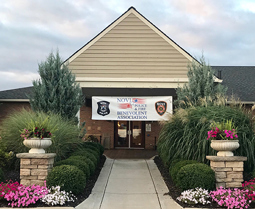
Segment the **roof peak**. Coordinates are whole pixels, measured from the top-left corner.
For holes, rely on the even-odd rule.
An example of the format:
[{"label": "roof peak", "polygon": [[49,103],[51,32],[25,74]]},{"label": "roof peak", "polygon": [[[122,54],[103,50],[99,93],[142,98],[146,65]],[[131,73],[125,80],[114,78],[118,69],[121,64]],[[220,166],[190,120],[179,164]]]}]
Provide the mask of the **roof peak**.
[{"label": "roof peak", "polygon": [[130,10],[133,9],[137,11],[135,7],[132,6],[128,8],[130,9],[126,10],[128,11]]}]

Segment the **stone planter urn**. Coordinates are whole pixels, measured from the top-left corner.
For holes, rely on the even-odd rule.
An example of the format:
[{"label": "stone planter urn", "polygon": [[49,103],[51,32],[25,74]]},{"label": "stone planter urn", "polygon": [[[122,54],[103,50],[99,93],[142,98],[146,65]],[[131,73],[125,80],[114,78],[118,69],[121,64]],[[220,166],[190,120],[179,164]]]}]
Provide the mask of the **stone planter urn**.
[{"label": "stone planter urn", "polygon": [[52,142],[51,138],[42,138],[44,139],[36,138],[32,138],[28,139],[25,139],[23,142],[23,143],[26,147],[31,148],[29,151],[29,153],[45,153],[45,150],[44,149],[48,148],[52,143]]},{"label": "stone planter urn", "polygon": [[239,148],[239,140],[211,140],[211,146],[214,150],[218,151],[217,154],[217,156],[234,156],[233,152],[231,151],[237,150],[235,149]]}]

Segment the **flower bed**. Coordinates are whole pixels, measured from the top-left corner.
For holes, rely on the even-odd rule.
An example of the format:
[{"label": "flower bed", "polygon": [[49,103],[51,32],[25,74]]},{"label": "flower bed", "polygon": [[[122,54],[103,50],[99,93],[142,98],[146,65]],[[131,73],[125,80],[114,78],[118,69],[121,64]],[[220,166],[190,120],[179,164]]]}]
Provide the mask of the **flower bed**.
[{"label": "flower bed", "polygon": [[[172,180],[169,174],[168,169],[166,169],[159,157],[155,157],[154,161],[158,168],[169,190],[168,196],[169,194],[177,203],[183,207],[211,208],[255,208],[255,179],[244,182],[243,188],[237,188],[232,190],[220,188],[212,193],[211,191],[210,195],[217,201],[212,201],[212,198],[208,198],[208,194],[205,190],[201,189],[194,189],[189,191],[185,191],[182,195],[182,198],[180,198],[182,192],[181,189],[176,186]],[[205,204],[205,200],[207,203],[209,204]],[[179,200],[176,199],[179,198]]]},{"label": "flower bed", "polygon": [[[104,155],[103,155],[100,160],[100,163],[99,163],[93,176],[90,177],[87,181],[86,187],[82,193],[76,196],[77,199],[74,199],[74,202],[70,201],[68,202],[64,202],[66,203],[60,206],[62,206],[68,207],[66,206],[74,207],[76,206],[85,200],[90,195],[95,183],[96,182],[99,175],[106,159]],[[46,201],[50,204],[56,202],[58,202],[59,204],[63,204],[62,203],[60,198],[55,198],[55,200],[53,200],[53,196],[64,197],[62,198],[67,198],[65,194],[63,193],[59,195],[52,195],[48,197],[48,201]],[[33,207],[49,207],[49,205],[40,201],[35,201],[35,203],[31,203],[29,204]],[[11,205],[7,205],[12,202],[9,202],[5,199],[0,197],[0,207],[11,207]],[[18,183],[13,183],[13,185],[11,186],[9,185],[13,190],[17,189],[18,185],[19,187],[21,185],[17,182]],[[14,171],[12,174],[10,173],[11,176],[17,176]],[[56,188],[51,190],[58,192],[58,188]],[[69,194],[69,198],[72,198],[72,194],[71,197]],[[40,188],[40,192],[42,190],[41,186]],[[53,192],[51,191],[51,193],[55,193]],[[20,205],[20,206],[24,207],[21,205]]]}]

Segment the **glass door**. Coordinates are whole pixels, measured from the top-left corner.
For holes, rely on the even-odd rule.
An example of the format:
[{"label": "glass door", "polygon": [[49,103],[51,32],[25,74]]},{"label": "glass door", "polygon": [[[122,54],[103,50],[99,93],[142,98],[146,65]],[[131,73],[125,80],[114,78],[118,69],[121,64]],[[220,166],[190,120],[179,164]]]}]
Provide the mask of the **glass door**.
[{"label": "glass door", "polygon": [[130,135],[131,141],[131,147],[142,148],[144,148],[144,130],[142,124],[144,124],[140,121],[131,121],[130,123],[131,137]]},{"label": "glass door", "polygon": [[115,124],[115,147],[130,148],[144,148],[144,122],[138,121],[116,121]]},{"label": "glass door", "polygon": [[117,123],[117,127],[115,129],[115,147],[129,147],[129,125],[128,121],[118,121]]}]

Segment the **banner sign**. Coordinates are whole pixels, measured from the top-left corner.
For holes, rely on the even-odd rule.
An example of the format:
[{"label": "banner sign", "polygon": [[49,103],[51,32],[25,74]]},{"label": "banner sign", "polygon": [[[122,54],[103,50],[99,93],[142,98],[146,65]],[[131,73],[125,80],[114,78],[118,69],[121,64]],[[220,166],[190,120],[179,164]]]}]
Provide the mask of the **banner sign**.
[{"label": "banner sign", "polygon": [[134,120],[143,121],[153,121],[166,120],[168,119],[167,114],[172,113],[172,96],[156,96],[152,97],[92,97],[92,120],[119,120],[136,121]]}]

